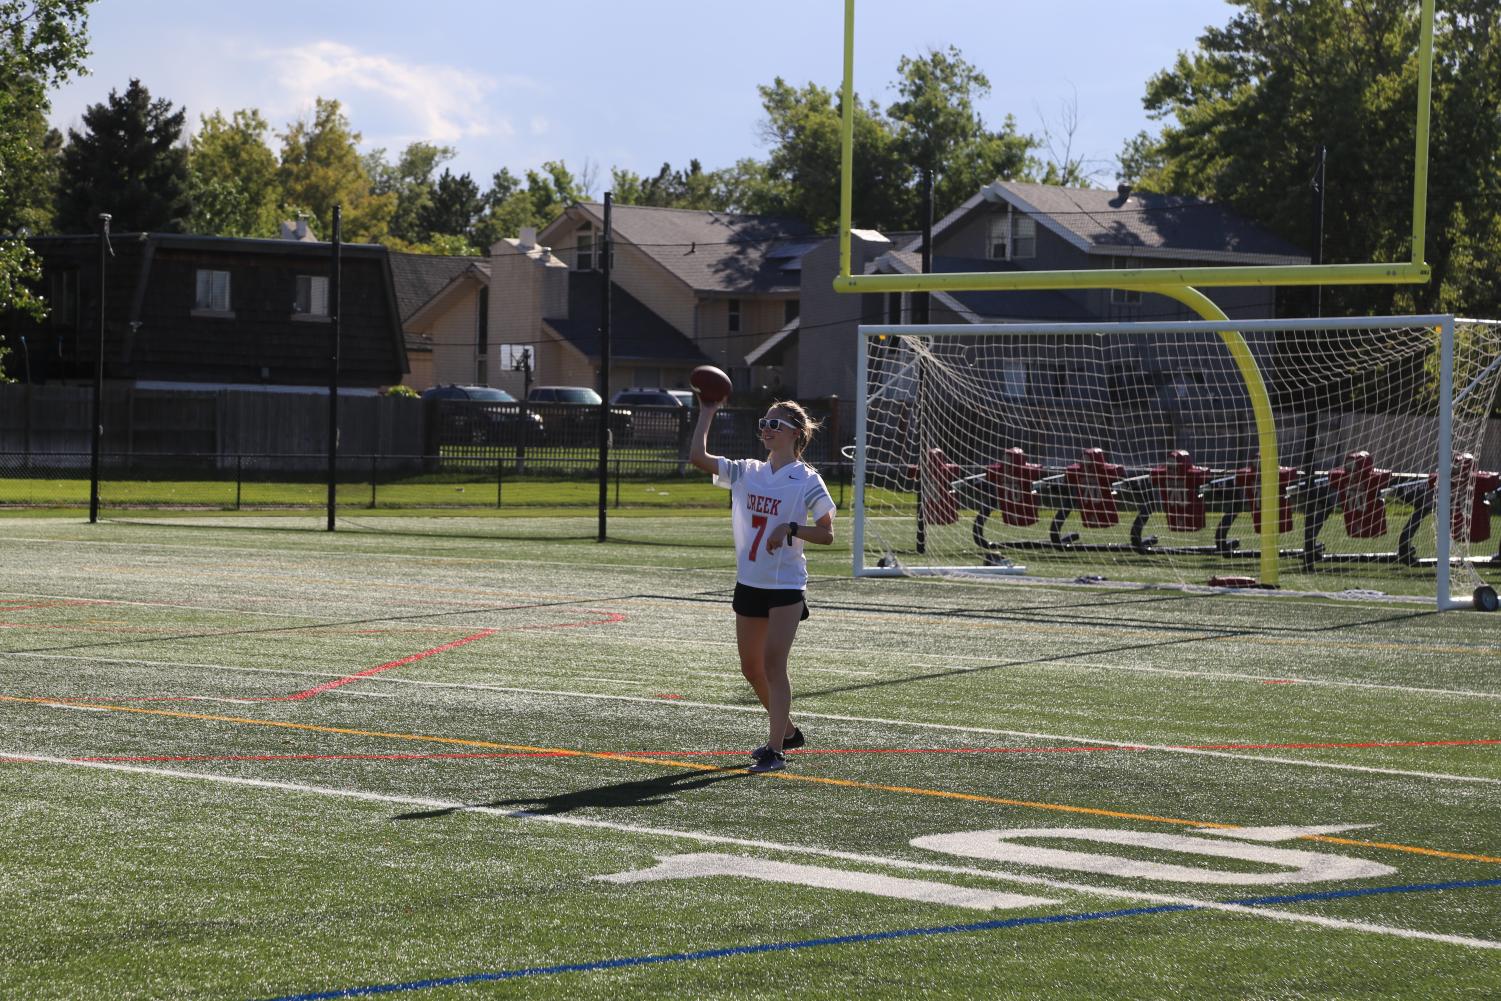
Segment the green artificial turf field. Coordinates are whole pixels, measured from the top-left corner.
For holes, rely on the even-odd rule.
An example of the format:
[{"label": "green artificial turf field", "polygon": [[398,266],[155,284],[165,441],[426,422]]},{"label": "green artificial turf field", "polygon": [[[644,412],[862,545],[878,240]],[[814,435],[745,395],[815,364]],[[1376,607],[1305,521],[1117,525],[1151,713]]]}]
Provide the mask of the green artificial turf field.
[{"label": "green artificial turf field", "polygon": [[611,521],[611,542],[594,542],[594,517],[467,519],[352,517],[331,535],[317,518],[0,519],[0,998],[665,998],[1486,998],[1501,990],[1501,617],[1416,604],[952,581],[850,579],[848,545],[813,554],[812,613],[793,652],[794,714],[810,740],[782,772],[758,777],[743,770],[765,722],[735,663],[727,517],[712,510],[694,518],[647,513]]}]

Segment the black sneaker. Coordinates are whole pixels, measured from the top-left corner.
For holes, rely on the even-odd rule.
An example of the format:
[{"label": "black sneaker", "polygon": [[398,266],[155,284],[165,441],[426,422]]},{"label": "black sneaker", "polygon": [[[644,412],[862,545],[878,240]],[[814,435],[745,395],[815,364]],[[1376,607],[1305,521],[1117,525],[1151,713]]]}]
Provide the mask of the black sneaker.
[{"label": "black sneaker", "polygon": [[783,746],[783,751],[805,747],[806,742],[804,735],[799,727],[795,727],[791,735],[784,737]]},{"label": "black sneaker", "polygon": [[782,753],[764,745],[752,751],[753,761],[748,770],[753,773],[763,773],[778,770],[785,768],[785,758]]}]

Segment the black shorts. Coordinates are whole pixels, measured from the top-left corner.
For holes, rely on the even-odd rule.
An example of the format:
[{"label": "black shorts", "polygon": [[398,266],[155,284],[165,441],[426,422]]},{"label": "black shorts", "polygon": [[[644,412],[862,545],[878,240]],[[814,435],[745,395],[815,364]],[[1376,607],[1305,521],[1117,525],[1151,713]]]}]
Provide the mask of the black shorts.
[{"label": "black shorts", "polygon": [[798,589],[766,589],[749,586],[737,582],[732,603],[733,610],[740,615],[757,618],[768,618],[770,608],[799,604],[803,606],[799,622],[808,619],[810,614],[806,603],[804,590]]}]

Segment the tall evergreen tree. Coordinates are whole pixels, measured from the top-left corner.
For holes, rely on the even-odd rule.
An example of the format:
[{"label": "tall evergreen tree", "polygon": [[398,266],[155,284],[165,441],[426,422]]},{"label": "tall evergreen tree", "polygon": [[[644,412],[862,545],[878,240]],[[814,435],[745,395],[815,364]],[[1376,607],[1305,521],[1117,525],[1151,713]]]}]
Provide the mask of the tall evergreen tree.
[{"label": "tall evergreen tree", "polygon": [[468,241],[474,234],[474,226],[484,206],[478,186],[468,173],[456,176],[446,168],[432,186],[431,194],[418,216],[418,229],[428,239],[438,236],[462,237]]},{"label": "tall evergreen tree", "polygon": [[457,155],[453,148],[424,142],[415,142],[408,145],[394,164],[386,162],[384,149],[374,150],[363,158],[373,194],[379,196],[390,194],[395,196],[395,205],[389,228],[390,235],[401,241],[412,244],[427,241],[431,231],[423,227],[422,218],[434,195],[436,169]]},{"label": "tall evergreen tree", "polygon": [[62,232],[82,233],[97,230],[99,213],[110,213],[114,230],[185,232],[191,210],[187,147],[180,142],[186,115],[164,99],[153,100],[146,87],[133,78],[123,94],[112,90],[106,102],[92,105],[83,114],[84,132],[69,129],[67,145],[62,150],[57,207],[57,226]]}]

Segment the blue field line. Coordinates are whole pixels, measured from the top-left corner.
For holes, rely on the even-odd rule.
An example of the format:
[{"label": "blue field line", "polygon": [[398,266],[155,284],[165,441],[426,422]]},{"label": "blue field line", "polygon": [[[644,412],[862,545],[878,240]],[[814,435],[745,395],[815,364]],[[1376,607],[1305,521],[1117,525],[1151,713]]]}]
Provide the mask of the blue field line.
[{"label": "blue field line", "polygon": [[337,999],[563,973],[592,971],[653,964],[691,961],[924,936],[975,932],[1036,925],[1076,922],[1162,913],[1198,910],[1194,905],[1176,904],[1118,910],[996,920],[964,924],[905,929],[780,943],[771,943],[679,953],[624,958],[472,974],[415,981],[282,996],[267,1001],[329,1001]]},{"label": "blue field line", "polygon": [[[1175,904],[1149,907],[996,920],[858,934],[779,943],[770,943],[678,953],[620,958],[588,962],[506,970],[281,996],[266,1001],[322,1001],[567,973],[584,972],[654,964],[684,962],[915,937],[978,932],[1023,927],[1201,910],[1200,905]],[[1501,879],[1492,879],[1406,885],[1249,898],[1226,901],[1222,903],[1253,907],[1395,893],[1434,892],[1458,889],[1501,887]]]},{"label": "blue field line", "polygon": [[1386,887],[1316,892],[1279,896],[1251,898],[1224,902],[1246,906],[1264,906],[1396,893],[1431,892],[1458,889],[1501,887],[1501,879],[1491,879],[1420,884]]}]

